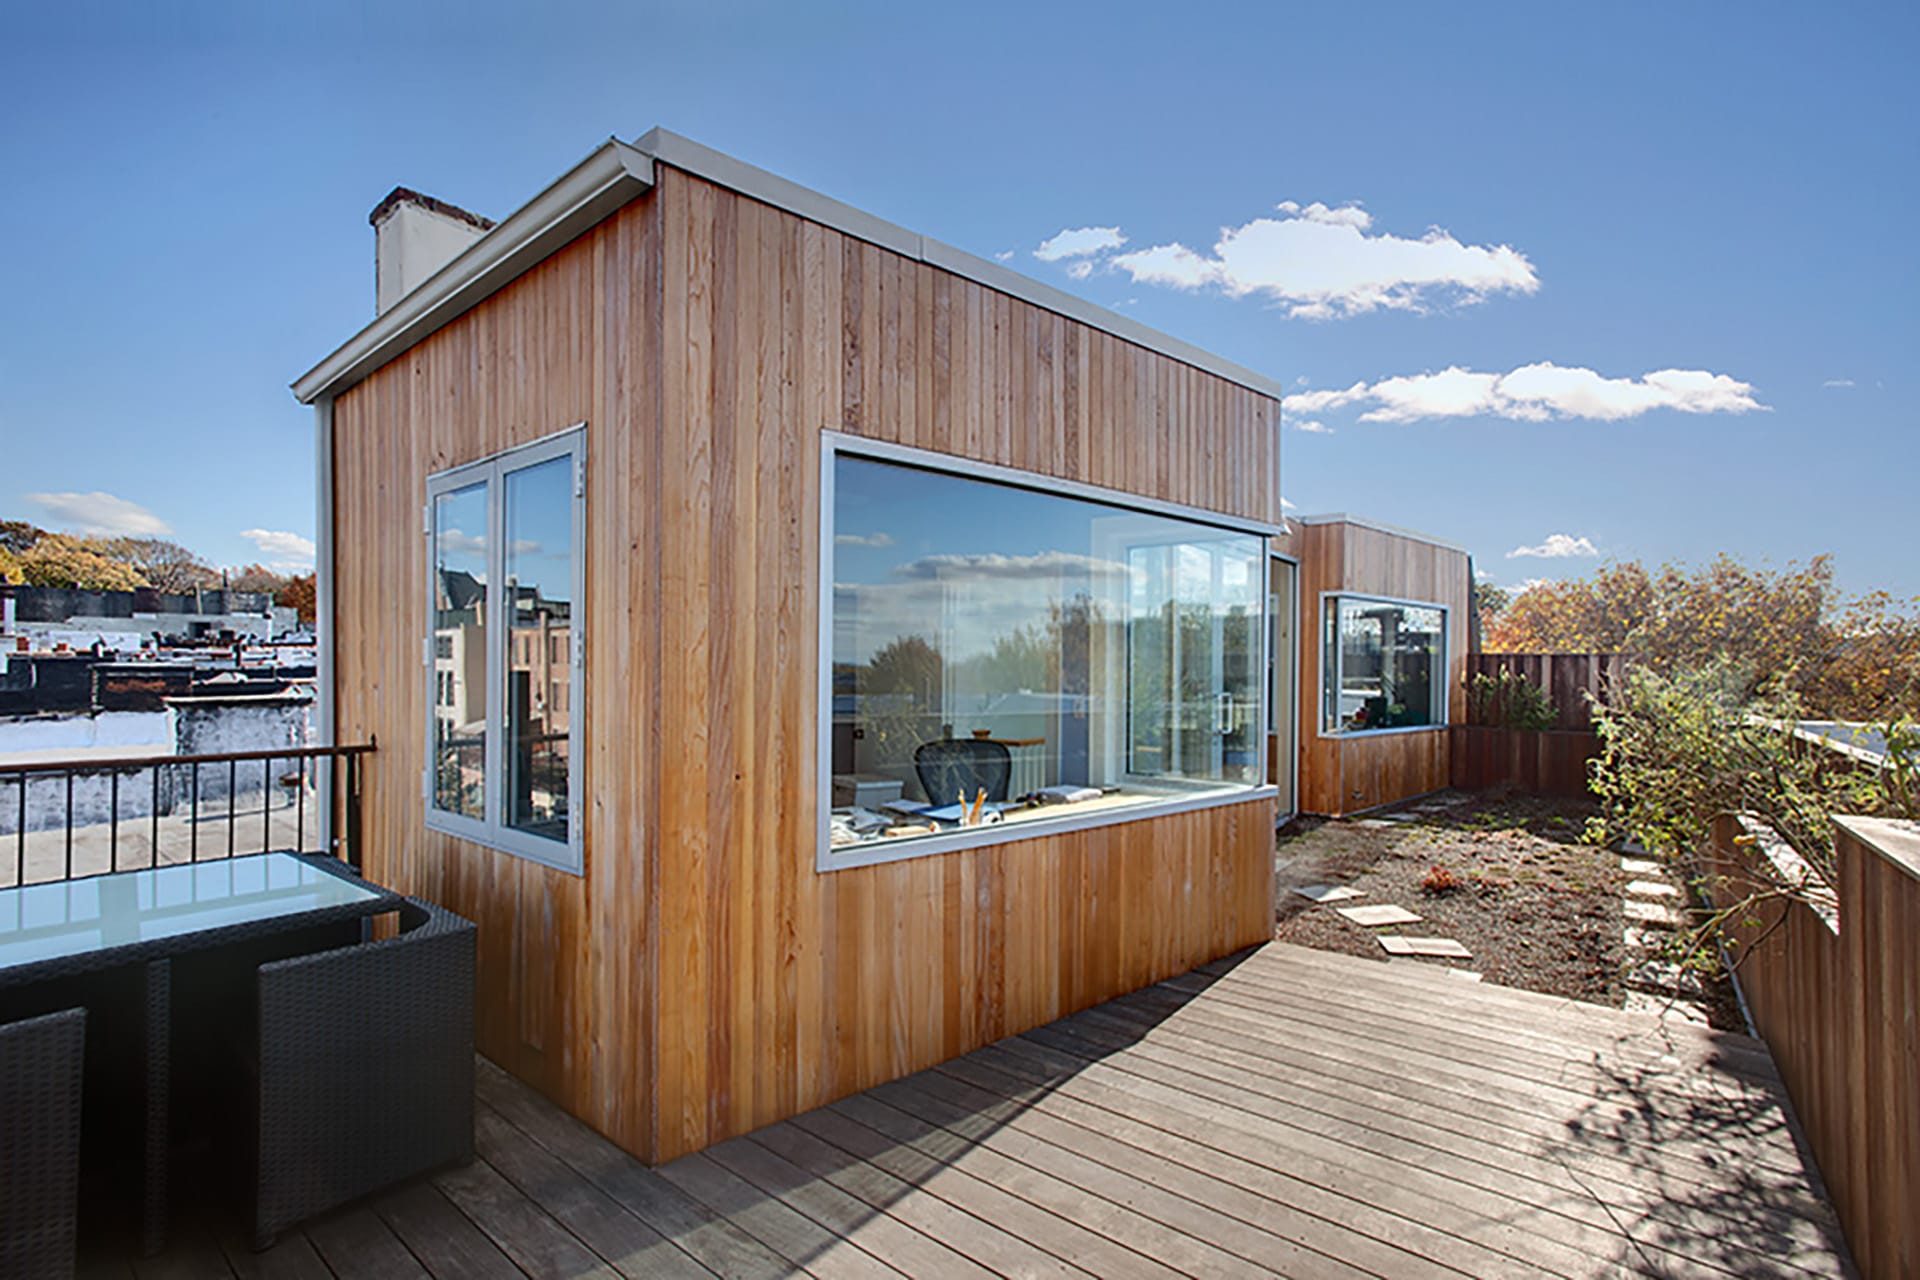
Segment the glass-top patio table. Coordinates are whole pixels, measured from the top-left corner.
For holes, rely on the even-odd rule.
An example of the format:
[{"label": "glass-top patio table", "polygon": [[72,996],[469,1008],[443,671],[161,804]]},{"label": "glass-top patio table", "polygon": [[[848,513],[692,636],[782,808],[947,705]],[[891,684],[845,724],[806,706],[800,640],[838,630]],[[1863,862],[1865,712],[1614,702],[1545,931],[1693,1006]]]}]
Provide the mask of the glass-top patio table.
[{"label": "glass-top patio table", "polygon": [[13,1006],[31,998],[34,985],[127,967],[144,983],[145,1024],[137,1036],[144,1053],[145,1114],[142,1239],[150,1254],[164,1245],[170,1097],[171,961],[176,957],[399,910],[400,895],[362,880],[343,864],[326,856],[274,852],[116,873],[89,878],[0,889],[0,992]]}]

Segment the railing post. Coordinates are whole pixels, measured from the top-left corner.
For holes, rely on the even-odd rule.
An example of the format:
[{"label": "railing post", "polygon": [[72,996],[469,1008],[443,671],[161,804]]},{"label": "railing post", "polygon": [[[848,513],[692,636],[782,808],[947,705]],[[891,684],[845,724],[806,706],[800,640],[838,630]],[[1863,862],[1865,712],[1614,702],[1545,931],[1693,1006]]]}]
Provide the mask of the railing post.
[{"label": "railing post", "polygon": [[345,861],[357,874],[362,868],[361,832],[360,761],[357,753],[346,756],[346,770],[347,776],[345,801],[346,807],[345,821],[346,835]]}]

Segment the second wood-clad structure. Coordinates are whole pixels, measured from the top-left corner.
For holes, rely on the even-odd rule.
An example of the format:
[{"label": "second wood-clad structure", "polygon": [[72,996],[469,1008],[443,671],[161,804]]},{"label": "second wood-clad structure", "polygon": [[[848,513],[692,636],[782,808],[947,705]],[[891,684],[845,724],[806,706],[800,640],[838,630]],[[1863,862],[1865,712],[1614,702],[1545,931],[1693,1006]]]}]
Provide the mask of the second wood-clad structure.
[{"label": "second wood-clad structure", "polygon": [[1465,722],[1472,569],[1465,550],[1433,538],[1344,514],[1296,518],[1272,546],[1297,582],[1298,693],[1291,725],[1297,736],[1297,810],[1310,814],[1345,815],[1390,804],[1450,786],[1451,748],[1449,726]]},{"label": "second wood-clad structure", "polygon": [[[367,874],[479,923],[481,1049],[644,1160],[664,1160],[923,1067],[1268,937],[1275,795],[1250,739],[1260,718],[1264,627],[1258,569],[1280,521],[1277,389],[1258,376],[658,130],[631,147],[612,142],[457,257],[295,385],[318,410],[326,730],[338,741],[378,740],[363,796]],[[921,747],[1000,743],[1045,805],[953,817]],[[1016,555],[991,539],[1041,523],[1083,540]],[[927,642],[896,614],[928,610]],[[999,574],[988,592],[954,568]]]}]

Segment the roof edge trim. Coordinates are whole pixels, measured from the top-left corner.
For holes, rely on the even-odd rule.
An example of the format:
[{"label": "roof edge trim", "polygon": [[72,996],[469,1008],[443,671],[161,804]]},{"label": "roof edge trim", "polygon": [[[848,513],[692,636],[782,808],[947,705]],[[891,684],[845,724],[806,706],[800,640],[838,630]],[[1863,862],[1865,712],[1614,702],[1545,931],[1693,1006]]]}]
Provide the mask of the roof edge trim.
[{"label": "roof edge trim", "polygon": [[1290,519],[1302,525],[1318,525],[1345,524],[1430,545],[1442,549],[1470,556],[1468,549],[1455,543],[1413,530],[1342,512],[1291,516]]},{"label": "roof edge trim", "polygon": [[655,127],[635,142],[636,146],[662,163],[840,232],[970,280],[1189,365],[1277,401],[1284,391],[1277,381],[1058,288],[904,228],[665,129]]},{"label": "roof edge trim", "polygon": [[292,384],[293,395],[304,405],[343,390],[486,299],[654,184],[653,156],[611,138]]}]

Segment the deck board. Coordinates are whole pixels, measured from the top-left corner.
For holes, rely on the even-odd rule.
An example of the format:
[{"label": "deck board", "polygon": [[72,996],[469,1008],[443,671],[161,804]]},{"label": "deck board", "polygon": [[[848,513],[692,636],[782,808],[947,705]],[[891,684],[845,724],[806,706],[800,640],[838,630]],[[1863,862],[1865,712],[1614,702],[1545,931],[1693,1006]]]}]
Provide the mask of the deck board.
[{"label": "deck board", "polygon": [[170,1255],[136,1264],[139,1275],[754,1277],[1143,1276],[1495,1276],[1511,1274],[1807,1277],[1851,1274],[1834,1215],[1804,1157],[1766,1047],[1753,1040],[1392,965],[1272,944],[650,1170],[482,1059],[476,1160],[288,1233],[272,1254],[247,1255],[189,1234]]}]

